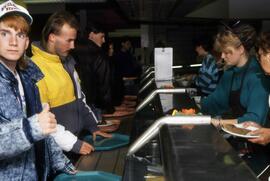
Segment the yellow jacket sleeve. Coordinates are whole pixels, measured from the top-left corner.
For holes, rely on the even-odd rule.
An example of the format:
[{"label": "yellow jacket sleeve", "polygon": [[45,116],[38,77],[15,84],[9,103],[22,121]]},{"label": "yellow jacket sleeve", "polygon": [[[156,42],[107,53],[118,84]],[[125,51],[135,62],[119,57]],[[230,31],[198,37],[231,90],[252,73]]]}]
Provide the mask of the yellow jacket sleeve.
[{"label": "yellow jacket sleeve", "polygon": [[50,105],[48,94],[48,90],[47,85],[45,81],[45,79],[41,79],[38,83],[37,81],[37,85],[39,90],[40,98],[42,103],[48,103]]}]

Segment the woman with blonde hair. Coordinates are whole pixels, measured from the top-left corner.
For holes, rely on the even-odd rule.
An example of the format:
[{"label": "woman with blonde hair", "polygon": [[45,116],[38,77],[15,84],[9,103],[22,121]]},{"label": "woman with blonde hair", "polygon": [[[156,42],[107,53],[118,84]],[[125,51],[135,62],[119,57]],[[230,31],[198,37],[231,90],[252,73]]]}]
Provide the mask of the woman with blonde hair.
[{"label": "woman with blonde hair", "polygon": [[[256,33],[254,28],[249,25],[239,25],[231,29],[224,30],[217,35],[215,42],[215,48],[219,50],[223,59],[229,67],[224,73],[215,91],[206,98],[202,99],[201,106],[203,113],[221,117],[223,119],[213,119],[212,122],[215,125],[232,124],[245,122],[251,120],[261,125],[265,125],[268,111],[268,91],[265,89],[261,80],[264,79],[264,74],[255,56],[251,56],[249,52],[255,43],[256,39]],[[254,172],[258,174],[267,164],[268,157],[265,149],[259,145],[252,144],[244,139],[233,137],[229,137],[228,140],[234,148],[239,154],[244,159]]]},{"label": "woman with blonde hair", "polygon": [[203,113],[212,115],[213,116],[223,116],[224,119],[212,120],[215,125],[230,123],[240,123],[251,120],[265,126],[268,109],[268,94],[262,84],[261,79],[263,72],[261,69],[255,56],[252,56],[248,53],[255,43],[256,39],[256,33],[254,28],[249,25],[240,25],[235,28],[224,30],[217,35],[215,42],[215,48],[221,52],[221,56],[229,67],[224,73],[215,91],[207,97],[202,100],[201,104]]}]

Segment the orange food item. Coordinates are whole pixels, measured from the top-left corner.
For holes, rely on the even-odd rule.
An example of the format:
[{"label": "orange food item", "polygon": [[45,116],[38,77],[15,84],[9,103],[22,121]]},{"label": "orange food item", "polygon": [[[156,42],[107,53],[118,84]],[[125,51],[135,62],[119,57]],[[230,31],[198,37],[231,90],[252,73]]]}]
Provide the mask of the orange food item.
[{"label": "orange food item", "polygon": [[167,89],[173,89],[175,87],[172,85],[166,84],[168,85],[163,85],[162,88]]},{"label": "orange food item", "polygon": [[196,114],[195,108],[194,110],[193,108],[187,109],[183,108],[182,110],[181,108],[181,112],[184,114],[188,115],[192,115]]}]

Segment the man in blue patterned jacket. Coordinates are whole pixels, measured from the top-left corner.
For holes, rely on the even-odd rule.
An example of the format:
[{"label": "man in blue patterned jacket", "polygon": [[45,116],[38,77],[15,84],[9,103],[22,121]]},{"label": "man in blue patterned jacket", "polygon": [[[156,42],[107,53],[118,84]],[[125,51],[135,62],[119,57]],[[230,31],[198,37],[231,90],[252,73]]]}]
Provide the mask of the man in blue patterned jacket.
[{"label": "man in blue patterned jacket", "polygon": [[202,58],[202,65],[200,69],[199,70],[198,74],[195,79],[195,83],[196,85],[200,90],[203,96],[207,96],[208,95],[214,91],[217,85],[219,78],[219,74],[218,69],[215,58],[214,57],[209,51],[211,46],[210,47],[210,42],[208,42],[207,38],[200,38],[195,41],[195,51],[197,52],[198,56]]},{"label": "man in blue patterned jacket", "polygon": [[61,171],[72,174],[75,173],[74,168],[63,154],[61,150],[54,141],[54,139],[48,135],[56,131],[56,121],[54,116],[49,110],[48,104],[42,109],[38,90],[35,83],[44,76],[37,67],[31,61],[26,59],[23,55],[29,43],[28,35],[32,19],[27,10],[11,1],[6,1],[0,5],[0,146],[0,179],[5,181],[10,180],[25,180],[30,181],[43,180],[47,180],[49,176],[53,174],[57,171]]}]

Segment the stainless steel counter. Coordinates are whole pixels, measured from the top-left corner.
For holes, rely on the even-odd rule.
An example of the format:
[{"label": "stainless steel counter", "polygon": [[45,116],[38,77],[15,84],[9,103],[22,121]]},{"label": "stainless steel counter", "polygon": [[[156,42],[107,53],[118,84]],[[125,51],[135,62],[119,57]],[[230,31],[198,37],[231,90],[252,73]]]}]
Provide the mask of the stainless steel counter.
[{"label": "stainless steel counter", "polygon": [[159,134],[161,150],[161,156],[166,180],[175,181],[241,181],[252,181],[257,180],[256,176],[246,164],[237,154],[231,146],[218,132],[212,125],[202,125],[191,127],[170,126],[166,125],[161,128],[160,135]]}]

